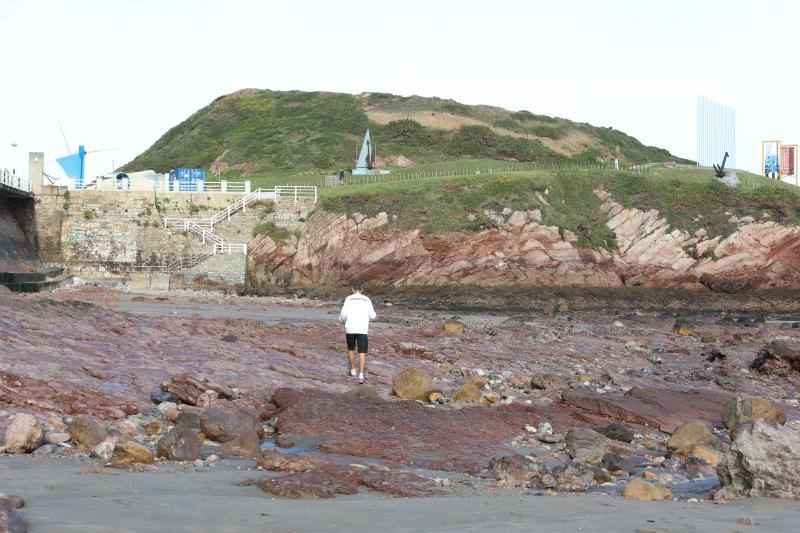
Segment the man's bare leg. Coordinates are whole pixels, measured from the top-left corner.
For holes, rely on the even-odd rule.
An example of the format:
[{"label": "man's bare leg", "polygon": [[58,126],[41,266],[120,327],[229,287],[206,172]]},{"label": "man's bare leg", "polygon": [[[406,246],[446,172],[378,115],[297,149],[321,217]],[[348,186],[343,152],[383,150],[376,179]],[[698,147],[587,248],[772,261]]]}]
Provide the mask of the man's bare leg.
[{"label": "man's bare leg", "polygon": [[366,358],[366,354],[364,353],[359,353],[360,363],[360,374],[364,374],[365,368]]},{"label": "man's bare leg", "polygon": [[355,367],[355,351],[351,350],[348,350],[349,370],[351,371],[356,368]]}]

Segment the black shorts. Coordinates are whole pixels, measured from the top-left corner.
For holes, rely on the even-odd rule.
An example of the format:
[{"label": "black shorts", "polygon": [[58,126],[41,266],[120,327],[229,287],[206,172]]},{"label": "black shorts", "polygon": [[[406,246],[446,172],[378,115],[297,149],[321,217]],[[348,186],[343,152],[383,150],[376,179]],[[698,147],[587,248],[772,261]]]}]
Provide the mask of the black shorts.
[{"label": "black shorts", "polygon": [[353,351],[358,344],[358,353],[362,353],[366,354],[368,347],[368,338],[367,334],[346,334],[347,347],[349,351]]}]

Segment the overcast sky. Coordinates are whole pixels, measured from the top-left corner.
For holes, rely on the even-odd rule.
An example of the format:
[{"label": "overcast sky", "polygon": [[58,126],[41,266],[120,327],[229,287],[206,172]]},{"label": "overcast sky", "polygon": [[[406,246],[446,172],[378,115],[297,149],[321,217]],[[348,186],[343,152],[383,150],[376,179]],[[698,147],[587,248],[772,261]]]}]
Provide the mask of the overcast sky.
[{"label": "overcast sky", "polygon": [[11,141],[19,144],[16,167],[27,151],[45,151],[46,171],[56,173],[55,157],[67,154],[58,125],[60,121],[73,151],[80,142],[90,150],[117,148],[87,157],[87,177],[105,172],[137,156],[167,130],[216,97],[245,87],[358,92],[372,91],[445,97],[469,104],[488,104],[613,127],[684,157],[695,159],[696,99],[698,92],[737,109],[737,167],[758,170],[762,138],[800,143],[800,115],[798,109],[800,1],[641,1],[616,0],[372,1],[120,1],[48,1],[0,0],[0,168],[15,164]]}]

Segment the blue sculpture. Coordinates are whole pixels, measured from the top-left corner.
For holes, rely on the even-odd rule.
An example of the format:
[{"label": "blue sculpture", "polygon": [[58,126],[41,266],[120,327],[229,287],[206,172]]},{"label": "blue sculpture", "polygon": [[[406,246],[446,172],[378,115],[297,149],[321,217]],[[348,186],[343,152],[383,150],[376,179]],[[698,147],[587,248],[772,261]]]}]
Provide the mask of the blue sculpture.
[{"label": "blue sculpture", "polygon": [[356,168],[352,170],[352,175],[369,175],[388,174],[391,172],[387,169],[377,169],[373,168],[376,159],[374,143],[372,143],[369,129],[366,133],[361,148],[356,164]]},{"label": "blue sculpture", "polygon": [[80,145],[77,153],[62,157],[56,160],[62,168],[67,176],[68,177],[75,180],[75,189],[83,189],[84,185],[85,167],[85,157],[87,153],[85,149],[84,145]]}]

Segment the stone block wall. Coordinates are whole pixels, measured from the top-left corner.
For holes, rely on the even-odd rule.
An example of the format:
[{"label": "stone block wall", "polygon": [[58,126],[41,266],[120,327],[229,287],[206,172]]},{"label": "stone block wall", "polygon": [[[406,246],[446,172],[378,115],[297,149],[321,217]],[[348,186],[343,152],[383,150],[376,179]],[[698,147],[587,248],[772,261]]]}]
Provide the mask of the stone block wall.
[{"label": "stone block wall", "polygon": [[[211,193],[190,194],[184,193],[171,193],[95,191],[71,191],[69,195],[36,196],[36,232],[39,242],[40,254],[45,262],[65,265],[78,275],[116,275],[124,272],[127,266],[141,264],[165,264],[179,257],[209,251],[210,247],[193,234],[184,232],[177,228],[164,229],[163,217],[179,218],[208,217],[236,201],[242,195]],[[224,220],[213,229],[227,241],[234,243],[247,243],[252,235],[252,228],[263,219],[263,209],[254,208],[233,215],[230,222]]]},{"label": "stone block wall", "polygon": [[192,282],[200,275],[205,276],[209,280],[222,282],[230,284],[243,284],[246,278],[247,258],[246,254],[218,254],[210,257],[201,263],[193,267],[182,270],[181,272],[186,282]]}]

